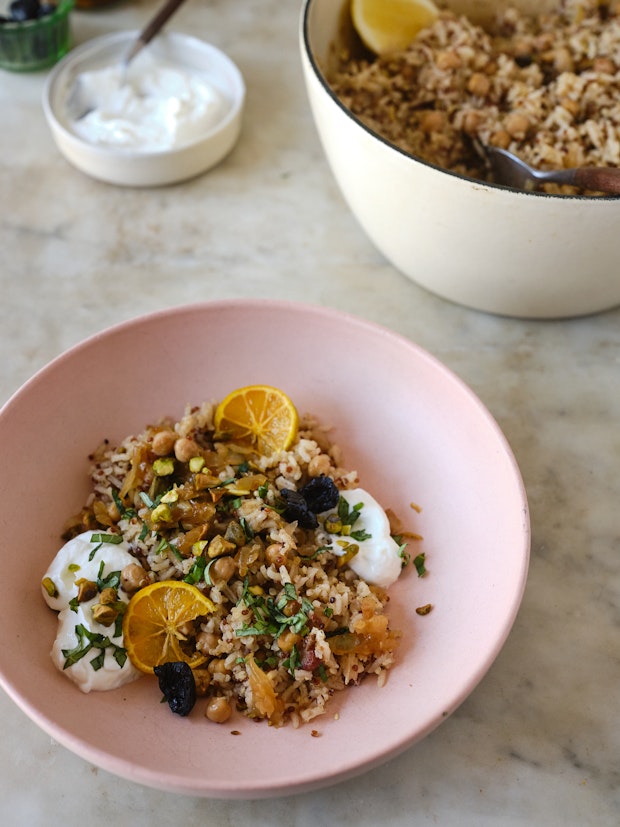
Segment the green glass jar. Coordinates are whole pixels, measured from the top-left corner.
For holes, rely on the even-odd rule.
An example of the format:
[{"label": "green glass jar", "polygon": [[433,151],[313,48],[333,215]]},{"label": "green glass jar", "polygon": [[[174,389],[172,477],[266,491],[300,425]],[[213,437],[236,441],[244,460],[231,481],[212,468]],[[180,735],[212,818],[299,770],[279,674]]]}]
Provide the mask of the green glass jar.
[{"label": "green glass jar", "polygon": [[67,53],[70,43],[70,13],[76,0],[57,0],[55,10],[36,19],[17,22],[4,20],[0,25],[0,67],[15,72],[24,72],[40,70],[54,64]]}]

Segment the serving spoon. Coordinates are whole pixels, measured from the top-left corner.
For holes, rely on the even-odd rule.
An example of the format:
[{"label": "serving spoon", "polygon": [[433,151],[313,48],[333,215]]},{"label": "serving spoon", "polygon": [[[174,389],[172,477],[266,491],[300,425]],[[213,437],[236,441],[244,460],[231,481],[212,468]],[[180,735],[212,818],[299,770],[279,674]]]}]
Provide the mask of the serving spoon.
[{"label": "serving spoon", "polygon": [[[127,69],[130,63],[139,53],[159,33],[170,18],[186,0],[167,0],[142,30],[120,62],[121,74],[121,87],[125,82]],[[72,120],[79,120],[89,113],[93,108],[92,101],[87,100],[79,74],[73,84],[67,99],[67,113]]]},{"label": "serving spoon", "polygon": [[485,159],[491,172],[494,183],[500,184],[529,192],[535,190],[542,184],[547,182],[574,186],[582,189],[613,194],[620,194],[620,168],[602,167],[583,167],[549,171],[535,169],[509,151],[483,144],[475,139],[475,146],[480,155]]}]

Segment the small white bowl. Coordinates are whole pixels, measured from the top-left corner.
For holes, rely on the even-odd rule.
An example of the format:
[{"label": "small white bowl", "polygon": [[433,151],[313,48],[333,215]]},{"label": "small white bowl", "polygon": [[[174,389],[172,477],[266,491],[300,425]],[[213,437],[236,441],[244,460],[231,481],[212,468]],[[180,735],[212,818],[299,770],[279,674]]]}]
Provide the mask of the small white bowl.
[{"label": "small white bowl", "polygon": [[222,160],[234,147],[240,132],[245,96],[245,85],[240,71],[230,58],[215,47],[196,38],[176,32],[167,32],[160,35],[147,47],[155,58],[201,73],[221,92],[227,103],[224,115],[212,129],[190,142],[165,150],[137,150],[89,143],[72,129],[71,120],[67,112],[67,98],[79,73],[117,64],[139,33],[128,31],[108,35],[89,41],[68,54],[49,75],[43,94],[43,109],[57,146],[70,163],[90,176],[113,184],[138,187],[166,185],[188,179],[206,171]]},{"label": "small white bowl", "polygon": [[[305,0],[301,22],[301,56],[310,104],[328,162],[350,208],[373,243],[393,265],[418,284],[446,299],[483,311],[510,316],[533,318],[557,318],[584,315],[620,305],[620,247],[618,243],[619,197],[569,197],[517,191],[469,179],[408,155],[369,129],[338,100],[325,77],[351,24],[347,0]],[[497,8],[494,0],[447,0],[450,7],[479,19]],[[529,0],[517,0],[510,4],[526,10],[534,5]],[[541,7],[555,7],[557,0],[541,0]]]}]

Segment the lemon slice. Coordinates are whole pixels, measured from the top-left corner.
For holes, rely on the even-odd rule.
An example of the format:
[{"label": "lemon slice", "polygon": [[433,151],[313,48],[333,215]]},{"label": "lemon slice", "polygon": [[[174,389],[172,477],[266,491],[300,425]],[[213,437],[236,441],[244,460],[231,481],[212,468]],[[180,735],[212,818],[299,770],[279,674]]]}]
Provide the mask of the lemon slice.
[{"label": "lemon slice", "polygon": [[187,624],[200,617],[207,616],[216,611],[213,602],[194,586],[182,581],[160,581],[145,587],[134,594],[129,603],[123,618],[123,628],[124,646],[133,665],[144,673],[153,674],[154,667],[164,663],[184,661],[193,669],[205,662],[206,657],[195,650],[193,642],[187,639]]},{"label": "lemon slice", "polygon": [[351,13],[354,26],[365,45],[378,55],[407,48],[421,30],[431,25],[438,18],[439,10],[431,0],[352,0]]},{"label": "lemon slice", "polygon": [[298,415],[294,405],[287,395],[277,388],[265,385],[253,385],[238,389],[229,394],[218,406],[215,413],[215,426],[218,431],[228,434],[232,440],[242,445],[251,446],[260,453],[267,456],[290,447],[297,435],[298,423]]}]

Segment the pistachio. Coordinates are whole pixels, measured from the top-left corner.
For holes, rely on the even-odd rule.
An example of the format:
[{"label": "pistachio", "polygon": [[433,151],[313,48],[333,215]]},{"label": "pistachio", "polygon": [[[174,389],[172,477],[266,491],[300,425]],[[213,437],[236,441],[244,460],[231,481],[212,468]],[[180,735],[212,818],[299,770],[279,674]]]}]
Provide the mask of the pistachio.
[{"label": "pistachio", "polygon": [[56,586],[53,580],[49,577],[45,577],[42,581],[42,585],[45,590],[50,597],[54,598],[58,596],[58,591]]},{"label": "pistachio", "polygon": [[238,521],[231,521],[228,525],[224,536],[226,540],[238,547],[242,546],[246,541],[245,533],[241,525]]},{"label": "pistachio", "polygon": [[177,502],[179,498],[179,492],[177,488],[173,488],[165,493],[161,498],[159,502],[168,503],[166,504]]},{"label": "pistachio", "polygon": [[101,591],[99,598],[99,603],[103,605],[111,604],[115,603],[119,599],[115,588],[107,587]]},{"label": "pistachio", "polygon": [[167,503],[161,503],[153,509],[151,513],[151,520],[153,523],[162,522],[172,522],[172,513],[170,508]]},{"label": "pistachio", "polygon": [[341,568],[348,564],[351,560],[359,551],[359,545],[352,543],[348,543],[343,545],[345,550],[343,555],[339,556],[337,562],[337,567]]},{"label": "pistachio", "polygon": [[98,603],[93,606],[91,610],[93,618],[95,621],[105,626],[110,626],[115,622],[120,613],[116,605],[114,604],[107,604],[105,605]]},{"label": "pistachio", "polygon": [[174,461],[171,457],[157,458],[153,463],[153,471],[156,476],[166,476],[171,475],[174,471]]},{"label": "pistachio", "polygon": [[95,597],[99,591],[96,583],[81,577],[80,579],[75,581],[75,584],[78,588],[77,599],[79,603],[85,602]]},{"label": "pistachio", "polygon": [[208,544],[208,540],[200,540],[192,544],[191,551],[193,556],[197,557],[201,556],[201,555]]},{"label": "pistachio", "polygon": [[236,549],[235,544],[227,540],[221,535],[216,535],[209,543],[207,551],[209,558],[215,558],[233,551]]},{"label": "pistachio", "polygon": [[342,531],[343,525],[341,520],[336,514],[332,514],[327,517],[324,524],[325,530],[329,533],[334,534],[338,534]]},{"label": "pistachio", "polygon": [[196,456],[189,459],[189,468],[192,473],[199,473],[205,465],[205,459],[201,456]]}]

